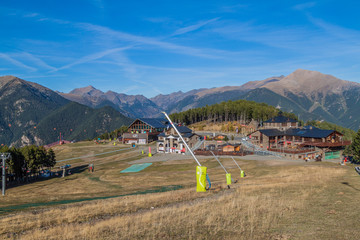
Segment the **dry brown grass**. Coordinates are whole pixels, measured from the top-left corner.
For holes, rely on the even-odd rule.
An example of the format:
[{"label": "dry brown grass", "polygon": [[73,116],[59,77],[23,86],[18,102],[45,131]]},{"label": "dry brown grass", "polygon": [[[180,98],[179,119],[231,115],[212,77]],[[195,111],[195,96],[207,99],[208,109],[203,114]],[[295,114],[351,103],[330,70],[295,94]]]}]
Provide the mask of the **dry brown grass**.
[{"label": "dry brown grass", "polygon": [[294,214],[304,210],[313,196],[324,192],[331,180],[344,174],[345,169],[315,165],[313,166],[302,166],[280,167],[276,170],[272,169],[272,175],[262,174],[249,178],[241,184],[234,185],[231,190],[210,191],[206,193],[195,193],[193,188],[171,192],[138,196],[132,196],[81,204],[71,205],[61,208],[57,207],[35,213],[27,212],[3,217],[0,221],[0,237],[7,238],[36,239],[288,239],[292,236],[281,230],[281,223],[286,219],[290,219]]}]

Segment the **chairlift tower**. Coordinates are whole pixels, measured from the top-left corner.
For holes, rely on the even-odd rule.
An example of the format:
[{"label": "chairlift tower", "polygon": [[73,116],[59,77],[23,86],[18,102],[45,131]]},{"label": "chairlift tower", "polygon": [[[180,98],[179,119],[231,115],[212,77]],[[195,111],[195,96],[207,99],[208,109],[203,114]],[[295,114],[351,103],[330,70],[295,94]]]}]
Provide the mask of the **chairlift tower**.
[{"label": "chairlift tower", "polygon": [[2,195],[5,196],[6,180],[6,160],[11,158],[11,157],[10,153],[1,153],[0,156],[2,160],[2,167],[1,165],[2,169]]}]

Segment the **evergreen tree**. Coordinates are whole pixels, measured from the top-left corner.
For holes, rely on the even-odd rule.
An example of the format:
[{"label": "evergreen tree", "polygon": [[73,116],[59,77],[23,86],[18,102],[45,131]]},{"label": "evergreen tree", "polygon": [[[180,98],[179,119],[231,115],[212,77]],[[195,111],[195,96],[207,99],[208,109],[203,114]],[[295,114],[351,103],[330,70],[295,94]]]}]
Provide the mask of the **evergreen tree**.
[{"label": "evergreen tree", "polygon": [[50,168],[55,166],[56,164],[56,159],[55,152],[50,148],[47,152],[46,156],[47,156],[46,162],[45,162],[44,166],[46,167],[50,167]]},{"label": "evergreen tree", "polygon": [[30,146],[26,146],[21,149],[22,153],[24,156],[27,167],[29,170],[30,168],[33,173],[35,172],[40,168],[41,164],[40,159],[38,159],[36,158],[40,155],[38,154],[37,153],[37,147],[33,145]]},{"label": "evergreen tree", "polygon": [[10,159],[8,164],[10,173],[14,173],[17,178],[21,178],[25,173],[24,174],[25,159],[23,155],[20,150],[20,149],[13,147],[10,150],[11,155],[11,159]]},{"label": "evergreen tree", "polygon": [[309,121],[307,121],[305,125],[309,125],[314,126],[318,128],[323,129],[334,130],[339,132],[343,134],[345,140],[352,140],[356,134],[356,132],[350,129],[336,125],[337,124],[330,123],[325,121],[321,122],[313,120]]},{"label": "evergreen tree", "polygon": [[[263,103],[258,103],[251,101],[242,100],[233,101],[223,102],[209,106],[207,104],[205,107],[190,109],[184,112],[171,114],[170,117],[173,121],[183,123],[187,125],[202,121],[221,122],[241,121],[244,123],[249,122],[253,119],[260,121],[263,121],[275,116],[278,115],[278,110],[271,106],[267,105]],[[283,113],[284,116],[297,119],[297,117],[292,113]]]},{"label": "evergreen tree", "polygon": [[355,162],[360,163],[360,128],[357,133],[352,142],[351,149],[353,154],[354,160]]}]

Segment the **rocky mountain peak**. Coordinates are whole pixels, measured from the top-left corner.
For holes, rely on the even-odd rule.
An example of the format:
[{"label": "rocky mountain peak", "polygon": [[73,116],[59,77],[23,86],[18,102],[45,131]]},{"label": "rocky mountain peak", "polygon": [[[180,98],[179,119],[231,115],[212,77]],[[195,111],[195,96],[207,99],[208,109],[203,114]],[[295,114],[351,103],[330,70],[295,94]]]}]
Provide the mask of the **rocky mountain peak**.
[{"label": "rocky mountain peak", "polygon": [[16,77],[11,75],[7,75],[7,76],[0,77],[0,87],[4,86],[6,84],[11,81],[17,80],[21,80],[20,79]]},{"label": "rocky mountain peak", "polygon": [[297,69],[297,70],[285,77],[275,82],[269,82],[261,86],[269,89],[273,91],[282,95],[286,92],[291,92],[295,94],[314,95],[314,93],[318,94],[320,93],[324,95],[333,93],[338,94],[347,89],[353,85],[359,85],[359,84],[339,79],[331,75],[321,73],[317,71],[313,71],[301,69]]},{"label": "rocky mountain peak", "polygon": [[81,88],[77,88],[73,90],[70,92],[68,93],[71,94],[81,96],[86,96],[86,95],[94,97],[99,97],[103,95],[104,93],[100,90],[97,89],[90,85],[89,86]]}]

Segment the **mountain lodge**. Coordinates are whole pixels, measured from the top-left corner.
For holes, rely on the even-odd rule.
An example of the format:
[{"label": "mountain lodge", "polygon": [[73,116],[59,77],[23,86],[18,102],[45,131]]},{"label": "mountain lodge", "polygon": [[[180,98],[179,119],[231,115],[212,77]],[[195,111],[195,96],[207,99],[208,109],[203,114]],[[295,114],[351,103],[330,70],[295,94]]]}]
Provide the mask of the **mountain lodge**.
[{"label": "mountain lodge", "polygon": [[283,116],[281,112],[280,111],[279,116],[277,116],[275,117],[263,122],[263,128],[270,129],[280,129],[295,128],[299,127],[297,120],[287,117]]},{"label": "mountain lodge", "polygon": [[163,132],[169,122],[165,119],[159,118],[138,118],[133,122],[129,125],[128,132],[123,134],[122,139],[123,139],[123,143],[128,144],[145,144],[149,143],[158,139],[158,135]]},{"label": "mountain lodge", "polygon": [[[170,153],[184,153],[188,151],[185,146],[181,139],[176,132],[174,128],[170,125],[168,125],[164,132],[158,135],[157,147],[157,151],[159,152]],[[200,138],[200,136],[192,132],[193,131],[185,126],[181,126],[177,125],[176,127],[179,132],[190,148],[193,148]]]},{"label": "mountain lodge", "polygon": [[327,159],[338,157],[346,145],[350,145],[351,141],[344,141],[342,134],[334,130],[326,130],[317,128],[313,126],[307,126],[300,128],[296,120],[282,116],[278,116],[264,122],[263,127],[248,135],[250,138],[252,143],[262,148],[272,151],[279,152],[294,158],[301,158],[310,156],[310,157],[315,158],[315,156],[323,156]]}]

